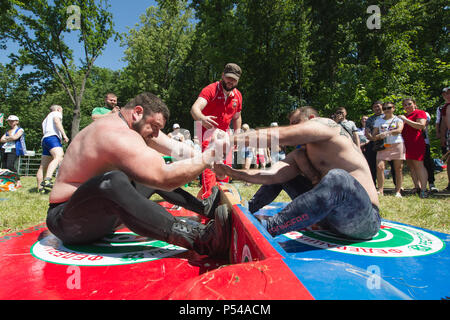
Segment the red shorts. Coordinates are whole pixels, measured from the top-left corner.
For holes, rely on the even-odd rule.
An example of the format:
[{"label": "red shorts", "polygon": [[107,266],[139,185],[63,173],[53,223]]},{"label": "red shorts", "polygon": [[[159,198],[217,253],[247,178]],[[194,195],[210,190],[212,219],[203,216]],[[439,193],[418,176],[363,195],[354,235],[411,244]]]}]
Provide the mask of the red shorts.
[{"label": "red shorts", "polygon": [[265,159],[264,155],[257,155],[257,164],[263,164],[265,163]]},{"label": "red shorts", "polygon": [[[219,182],[224,182],[229,183],[229,177],[227,176],[223,179],[218,179],[215,173],[210,169],[205,169],[202,173],[201,180],[202,188],[197,196],[202,199],[208,198],[211,194],[212,188]],[[223,163],[231,167],[232,161],[232,154],[231,150],[227,155],[226,159]],[[204,140],[202,144],[202,152],[206,149],[210,141]]]}]

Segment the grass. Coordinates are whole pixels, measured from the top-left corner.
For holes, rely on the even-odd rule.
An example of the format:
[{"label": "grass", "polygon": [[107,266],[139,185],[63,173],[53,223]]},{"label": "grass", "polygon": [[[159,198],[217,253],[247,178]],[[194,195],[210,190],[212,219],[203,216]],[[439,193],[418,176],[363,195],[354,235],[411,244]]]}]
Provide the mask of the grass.
[{"label": "grass", "polygon": [[[393,221],[396,221],[412,225],[445,233],[450,233],[450,194],[445,195],[433,196],[427,199],[421,199],[415,195],[404,196],[402,199],[396,198],[392,195],[387,195],[380,197],[380,209],[382,218]],[[17,231],[45,222],[47,207],[48,209],[48,195],[37,194],[35,177],[21,177],[23,187],[14,192],[0,192],[0,228],[0,235]],[[258,189],[259,185],[244,186],[243,182],[237,181],[234,184],[241,194],[243,199],[249,200]],[[447,185],[447,173],[444,171],[436,175],[436,185],[439,190],[444,189]],[[194,183],[190,186],[184,188],[196,197],[200,187]],[[291,199],[283,192],[274,200],[277,202],[286,202]],[[406,175],[404,181],[404,188],[408,189],[413,187],[410,176]],[[392,179],[387,179],[385,183],[386,188],[393,188]],[[154,196],[151,200],[158,200],[158,196]]]}]

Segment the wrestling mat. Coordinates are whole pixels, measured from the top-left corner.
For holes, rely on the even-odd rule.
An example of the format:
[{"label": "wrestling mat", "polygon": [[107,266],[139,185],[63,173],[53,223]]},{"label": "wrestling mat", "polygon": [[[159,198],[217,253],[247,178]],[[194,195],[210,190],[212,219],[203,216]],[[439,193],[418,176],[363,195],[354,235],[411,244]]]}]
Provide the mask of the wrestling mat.
[{"label": "wrestling mat", "polygon": [[[238,191],[231,185],[222,183],[222,203],[227,203],[233,214],[232,238],[229,259],[225,261],[215,260],[164,242],[139,236],[124,228],[119,230],[98,242],[87,246],[65,246],[47,230],[44,223],[23,231],[0,237],[0,300],[37,299],[51,300],[55,299],[74,300],[80,299],[97,300],[125,299],[129,300],[146,299],[163,300],[172,299],[217,300],[267,299],[278,300],[316,299],[322,300],[353,299],[375,300],[388,299],[413,299],[426,300],[450,299],[450,235],[389,221],[383,221],[381,230],[372,240],[360,242],[338,238],[325,230],[312,229],[290,232],[273,238],[263,229],[255,216],[251,215],[242,204]],[[171,214],[201,221],[199,215],[162,201]],[[256,216],[272,216],[284,207],[287,203],[273,203],[256,212]]]}]

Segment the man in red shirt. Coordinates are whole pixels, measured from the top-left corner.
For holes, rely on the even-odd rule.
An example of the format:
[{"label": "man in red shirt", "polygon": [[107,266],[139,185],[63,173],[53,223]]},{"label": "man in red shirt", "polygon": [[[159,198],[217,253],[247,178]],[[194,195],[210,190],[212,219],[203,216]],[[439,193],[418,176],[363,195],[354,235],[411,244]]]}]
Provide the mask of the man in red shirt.
[{"label": "man in red shirt", "polygon": [[427,197],[426,189],[428,177],[428,174],[424,165],[424,160],[426,148],[425,140],[422,131],[425,127],[427,118],[426,113],[422,110],[417,109],[417,105],[413,99],[404,99],[402,103],[407,115],[401,115],[398,117],[404,121],[404,127],[402,133],[406,150],[406,162],[411,171],[411,173],[415,187],[420,189],[419,195],[422,199]]},{"label": "man in red shirt", "polygon": [[[227,132],[232,121],[234,131],[240,130],[242,122],[241,114],[242,106],[242,95],[236,87],[239,81],[242,72],[239,66],[233,63],[229,63],[225,67],[220,80],[205,87],[201,92],[198,98],[191,108],[191,114],[196,122],[195,126],[196,134],[201,140],[203,150],[207,147],[211,138],[213,132],[216,128]],[[202,172],[202,183],[201,198],[205,199],[211,194],[211,190],[217,181],[224,181],[228,182],[228,176],[223,179],[218,179],[212,170],[207,169]],[[226,164],[231,165],[232,152],[227,155]]]}]

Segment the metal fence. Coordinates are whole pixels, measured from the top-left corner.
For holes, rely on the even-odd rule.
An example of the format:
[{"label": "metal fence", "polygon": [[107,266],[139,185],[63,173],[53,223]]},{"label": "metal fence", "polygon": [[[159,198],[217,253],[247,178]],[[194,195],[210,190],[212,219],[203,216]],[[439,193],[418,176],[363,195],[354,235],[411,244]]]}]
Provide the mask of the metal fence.
[{"label": "metal fence", "polygon": [[35,176],[40,165],[41,157],[43,155],[32,152],[28,152],[28,154],[24,156],[20,156],[17,163],[17,170],[19,175],[22,176]]}]

